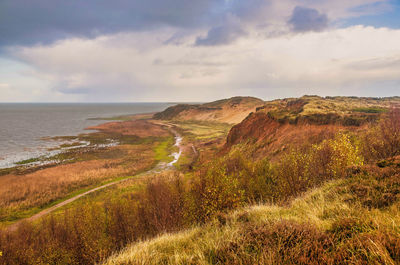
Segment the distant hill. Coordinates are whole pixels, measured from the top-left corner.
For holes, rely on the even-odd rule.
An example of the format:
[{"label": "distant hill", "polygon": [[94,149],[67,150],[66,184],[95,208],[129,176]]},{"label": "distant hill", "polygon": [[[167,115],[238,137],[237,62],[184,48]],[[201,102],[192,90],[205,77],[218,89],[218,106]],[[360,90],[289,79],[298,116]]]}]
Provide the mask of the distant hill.
[{"label": "distant hill", "polygon": [[155,114],[152,118],[163,120],[188,120],[211,121],[221,122],[233,124],[236,124],[240,122],[252,112],[256,111],[257,108],[264,106],[265,102],[260,99],[252,97],[232,97],[234,98],[225,99],[203,104],[181,104],[167,108],[166,110]]},{"label": "distant hill", "polygon": [[300,98],[288,98],[280,100],[269,101],[262,107],[256,110],[266,113],[271,118],[282,123],[288,122],[292,124],[304,123],[315,124],[340,124],[346,126],[358,126],[364,123],[378,118],[380,114],[386,112],[390,107],[400,105],[400,97],[375,98],[359,97],[330,97],[308,96],[304,96]]}]

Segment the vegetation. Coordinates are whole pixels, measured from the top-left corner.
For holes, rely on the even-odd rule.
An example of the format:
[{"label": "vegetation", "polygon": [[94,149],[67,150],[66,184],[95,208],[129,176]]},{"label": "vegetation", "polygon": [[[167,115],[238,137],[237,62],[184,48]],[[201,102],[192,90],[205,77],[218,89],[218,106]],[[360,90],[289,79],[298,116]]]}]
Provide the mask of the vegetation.
[{"label": "vegetation", "polygon": [[154,147],[155,159],[157,161],[171,162],[173,158],[171,156],[171,151],[174,144],[174,138],[172,135],[171,137],[167,137],[166,140],[163,141],[159,144]]},{"label": "vegetation", "polygon": [[207,140],[225,137],[228,133],[232,125],[225,123],[216,122],[208,121],[202,121],[190,120],[188,121],[173,121],[173,125],[174,124],[182,131],[185,136],[190,138],[190,140]]},{"label": "vegetation", "polygon": [[45,169],[21,176],[13,175],[7,175],[0,178],[0,218],[1,222],[8,222],[17,220],[21,218],[30,216],[44,208],[51,206],[54,201],[64,198],[73,193],[80,190],[85,191],[85,188],[92,187],[104,182],[124,176],[128,176],[150,167],[155,163],[152,159],[152,152],[144,146],[136,147],[127,147],[122,146],[108,151],[125,156],[125,159],[115,158],[110,158],[78,162]]},{"label": "vegetation", "polygon": [[[318,139],[302,138],[287,126],[281,132],[291,134],[278,159],[270,160],[267,156],[255,157],[252,145],[234,145],[229,149],[219,149],[217,139],[226,136],[228,125],[212,122],[179,120],[174,123],[185,137],[199,145],[200,156],[186,174],[172,170],[158,174],[152,173],[89,196],[34,223],[24,223],[15,231],[0,230],[0,264],[91,264],[95,263],[118,264],[358,264],[400,264],[400,110],[387,106],[388,112],[372,113],[376,119],[369,119],[365,126],[353,131],[343,130],[344,125],[333,125],[334,133],[318,134]],[[371,103],[388,104],[396,99],[363,99],[365,105],[358,106],[353,98],[323,98],[309,96],[299,99],[286,100],[285,105],[293,113],[312,116],[308,108],[316,102],[336,106],[340,117],[353,114],[357,108],[372,108]],[[171,136],[156,145],[145,141],[139,146],[129,146],[145,157],[145,150],[156,160],[168,159],[168,150],[174,141]],[[116,168],[132,166],[132,157],[123,154],[114,161]],[[281,104],[283,100],[268,103],[260,112]],[[211,138],[206,137],[206,131],[212,134]],[[83,161],[97,163],[103,160]],[[277,133],[273,127],[270,133]],[[273,143],[265,141],[265,146]]]},{"label": "vegetation", "polygon": [[40,158],[32,158],[24,160],[23,160],[16,163],[18,165],[30,164],[31,163],[40,161]]},{"label": "vegetation", "polygon": [[380,114],[385,112],[394,105],[400,104],[400,98],[396,97],[388,98],[367,98],[345,97],[326,97],[324,98],[316,96],[304,96],[298,99],[287,99],[267,102],[262,111],[267,112],[270,117],[278,121],[283,123],[287,122],[295,124],[307,122],[307,123],[323,125],[324,124],[339,124],[347,126],[358,126],[379,119]]},{"label": "vegetation", "polygon": [[[361,203],[369,197],[369,192],[364,190],[372,183],[382,188],[395,179],[399,190],[399,180],[393,173],[399,171],[394,168],[384,170],[361,167],[358,173],[350,172],[345,178],[328,182],[321,187],[310,191],[295,200],[287,207],[266,204],[248,207],[227,214],[221,215],[204,225],[195,227],[176,234],[165,234],[153,239],[131,245],[108,259],[105,264],[396,264],[400,261],[399,207],[399,200],[383,200],[380,195],[371,200],[372,204]],[[395,195],[397,191],[384,189],[385,193]],[[386,178],[380,177],[383,172]]]},{"label": "vegetation", "polygon": [[107,148],[83,149],[74,149],[57,155],[58,160],[69,161],[65,164],[46,168],[42,168],[20,175],[9,174],[0,178],[0,223],[8,224],[17,220],[28,217],[63,200],[67,199],[73,195],[77,195],[86,191],[90,188],[124,177],[134,175],[140,172],[152,168],[159,160],[168,161],[169,148],[171,148],[173,141],[172,137],[158,139],[150,138],[141,140],[141,144],[129,145],[121,145]]}]

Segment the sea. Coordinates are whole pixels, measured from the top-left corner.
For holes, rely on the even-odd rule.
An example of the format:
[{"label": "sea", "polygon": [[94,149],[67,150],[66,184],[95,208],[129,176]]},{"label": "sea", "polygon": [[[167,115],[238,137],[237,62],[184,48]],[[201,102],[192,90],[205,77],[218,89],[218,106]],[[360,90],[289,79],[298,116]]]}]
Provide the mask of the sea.
[{"label": "sea", "polygon": [[96,118],[107,118],[124,115],[147,113],[162,111],[168,107],[174,105],[174,103],[0,103],[0,168],[7,168],[15,166],[17,162],[23,161],[29,159],[51,155],[51,149],[59,146],[61,142],[49,139],[58,136],[74,136],[79,134],[88,132],[85,128],[109,121]]}]

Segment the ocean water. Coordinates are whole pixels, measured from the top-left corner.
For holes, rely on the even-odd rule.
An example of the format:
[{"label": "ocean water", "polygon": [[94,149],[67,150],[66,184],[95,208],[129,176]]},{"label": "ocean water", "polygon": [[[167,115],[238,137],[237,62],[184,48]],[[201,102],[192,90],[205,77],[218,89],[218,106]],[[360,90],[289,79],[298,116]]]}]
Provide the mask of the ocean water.
[{"label": "ocean water", "polygon": [[87,131],[83,130],[87,127],[97,125],[107,121],[101,120],[90,120],[90,118],[106,117],[162,111],[173,104],[169,103],[0,103],[0,168],[5,168],[14,166],[16,162],[49,154],[48,148],[58,146],[60,142],[45,140],[42,138],[58,136],[74,136]]}]

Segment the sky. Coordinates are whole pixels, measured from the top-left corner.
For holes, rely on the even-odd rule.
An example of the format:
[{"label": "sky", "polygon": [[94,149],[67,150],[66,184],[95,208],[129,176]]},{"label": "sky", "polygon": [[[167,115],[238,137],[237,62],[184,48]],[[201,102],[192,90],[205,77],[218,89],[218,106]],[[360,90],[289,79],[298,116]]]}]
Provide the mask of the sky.
[{"label": "sky", "polygon": [[235,96],[255,96],[265,100],[314,94],[324,96],[400,96],[400,0],[147,0],[0,0],[0,102],[193,102],[207,101]]}]

